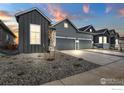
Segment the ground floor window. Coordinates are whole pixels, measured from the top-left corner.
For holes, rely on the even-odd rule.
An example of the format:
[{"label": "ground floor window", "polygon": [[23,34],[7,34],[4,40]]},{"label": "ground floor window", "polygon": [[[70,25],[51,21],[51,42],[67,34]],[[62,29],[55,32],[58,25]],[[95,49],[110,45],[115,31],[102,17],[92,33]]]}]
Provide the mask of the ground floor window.
[{"label": "ground floor window", "polygon": [[115,41],[116,46],[117,45],[120,43],[117,42],[119,42],[117,38]]},{"label": "ground floor window", "polygon": [[40,25],[32,24],[30,24],[30,44],[41,44],[41,34]]},{"label": "ground floor window", "polygon": [[103,43],[107,43],[107,37],[105,36],[103,36]]},{"label": "ground floor window", "polygon": [[103,44],[107,43],[107,37],[105,36],[100,36],[99,39],[99,43],[105,43]]},{"label": "ground floor window", "polygon": [[102,37],[101,35],[99,38],[99,43],[102,43],[103,42]]}]

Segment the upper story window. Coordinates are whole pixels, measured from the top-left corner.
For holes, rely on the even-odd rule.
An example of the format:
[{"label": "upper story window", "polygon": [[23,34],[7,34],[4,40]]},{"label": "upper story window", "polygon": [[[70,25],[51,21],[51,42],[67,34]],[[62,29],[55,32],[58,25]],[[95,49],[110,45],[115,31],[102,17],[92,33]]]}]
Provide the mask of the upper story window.
[{"label": "upper story window", "polygon": [[30,44],[41,44],[41,36],[40,25],[32,24],[30,24]]},{"label": "upper story window", "polygon": [[92,32],[92,29],[90,29],[90,32]]},{"label": "upper story window", "polygon": [[64,24],[64,28],[68,28],[68,23],[65,22]]}]

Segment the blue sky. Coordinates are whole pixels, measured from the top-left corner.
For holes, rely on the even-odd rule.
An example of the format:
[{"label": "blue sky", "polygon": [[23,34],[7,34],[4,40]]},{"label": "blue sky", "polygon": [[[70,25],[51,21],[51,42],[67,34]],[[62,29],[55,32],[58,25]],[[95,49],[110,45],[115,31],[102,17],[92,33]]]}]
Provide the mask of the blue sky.
[{"label": "blue sky", "polygon": [[53,22],[53,24],[58,21],[60,21],[64,18],[68,17],[77,27],[80,27],[85,26],[90,24],[94,26],[96,30],[97,29],[104,29],[102,28],[114,29],[118,32],[123,36],[124,36],[124,4],[112,4],[94,3],[87,4],[79,3],[68,3],[52,4],[38,3],[36,4],[30,3],[24,4],[26,3],[15,4],[12,3],[8,4],[0,4],[0,19],[2,19],[14,32],[18,32],[18,25],[15,19],[14,15],[19,11],[20,11],[34,7],[37,7],[47,15]]}]

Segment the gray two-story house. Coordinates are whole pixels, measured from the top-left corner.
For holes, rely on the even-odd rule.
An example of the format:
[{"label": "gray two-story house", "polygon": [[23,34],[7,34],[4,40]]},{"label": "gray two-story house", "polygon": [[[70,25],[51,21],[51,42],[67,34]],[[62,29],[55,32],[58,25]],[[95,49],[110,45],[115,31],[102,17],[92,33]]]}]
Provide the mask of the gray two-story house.
[{"label": "gray two-story house", "polygon": [[94,43],[94,47],[98,48],[109,49],[110,47],[110,36],[111,36],[108,30],[109,29],[99,29],[101,30],[97,30],[93,35],[94,35],[94,41],[93,39]]},{"label": "gray two-story house", "polygon": [[53,25],[54,28],[55,26],[56,32],[56,48],[59,50],[75,50],[87,48],[92,48],[92,43],[93,37],[90,33],[80,32],[77,28],[70,20],[66,18],[66,19],[63,20]]},{"label": "gray two-story house", "polygon": [[29,9],[16,13],[16,19],[19,25],[19,52],[22,53],[34,53],[47,52],[48,50],[49,44],[49,40],[48,36],[49,26],[51,25],[51,21],[42,11],[37,8],[33,8]]},{"label": "gray two-story house", "polygon": [[117,49],[119,46],[119,34],[113,29],[111,30],[109,30],[110,36],[110,48],[113,49]]},{"label": "gray two-story house", "polygon": [[90,33],[93,35],[93,46],[94,48],[98,48],[109,49],[110,47],[110,34],[108,30],[109,29],[105,29],[95,30],[95,28],[91,25],[87,25],[89,26],[86,26],[79,28],[80,31]]},{"label": "gray two-story house", "polygon": [[110,30],[106,29],[95,30],[95,28],[91,25],[87,25],[89,26],[86,26],[79,28],[80,31],[90,33],[93,35],[93,47],[96,48],[111,49],[115,49],[119,47],[118,41],[119,37],[119,35],[114,29]]}]

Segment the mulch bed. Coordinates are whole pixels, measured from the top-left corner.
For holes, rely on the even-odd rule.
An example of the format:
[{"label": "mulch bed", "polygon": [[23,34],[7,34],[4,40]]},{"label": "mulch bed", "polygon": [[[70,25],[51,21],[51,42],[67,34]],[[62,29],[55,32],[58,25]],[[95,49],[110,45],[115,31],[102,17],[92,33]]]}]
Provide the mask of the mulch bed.
[{"label": "mulch bed", "polygon": [[[55,53],[56,57],[55,60],[48,60],[41,58],[43,56],[38,55],[38,57],[36,58],[31,57],[29,58],[24,56],[23,58],[21,54],[17,56],[3,57],[0,58],[0,85],[41,85],[48,82],[61,79],[67,77],[84,72],[99,67],[100,65],[92,63],[83,59],[84,58],[78,58],[74,57],[58,52]],[[45,56],[47,56],[46,54]]]}]

